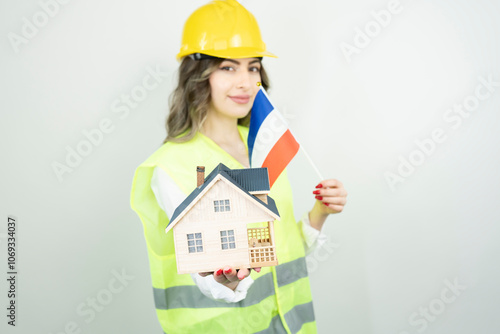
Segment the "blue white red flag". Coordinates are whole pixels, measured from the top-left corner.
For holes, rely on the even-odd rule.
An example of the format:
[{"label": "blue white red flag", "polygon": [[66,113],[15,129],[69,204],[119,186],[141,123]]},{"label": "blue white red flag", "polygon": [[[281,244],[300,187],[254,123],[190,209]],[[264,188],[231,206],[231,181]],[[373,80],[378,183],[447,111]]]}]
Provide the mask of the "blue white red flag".
[{"label": "blue white red flag", "polygon": [[249,130],[248,143],[250,166],[254,168],[263,167],[268,167],[269,181],[271,187],[298,151],[300,146],[288,128],[285,120],[276,108],[272,104],[267,94],[262,86],[255,98],[252,109]]}]

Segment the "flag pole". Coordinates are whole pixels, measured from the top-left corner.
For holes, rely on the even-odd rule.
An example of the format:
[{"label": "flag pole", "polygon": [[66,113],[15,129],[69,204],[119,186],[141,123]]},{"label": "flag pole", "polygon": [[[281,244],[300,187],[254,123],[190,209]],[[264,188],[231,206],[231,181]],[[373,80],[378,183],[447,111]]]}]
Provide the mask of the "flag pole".
[{"label": "flag pole", "polygon": [[310,157],[306,151],[303,145],[301,144],[300,143],[300,148],[302,152],[303,152],[310,164],[313,168],[320,180],[320,181],[324,180],[324,179],[319,170]]}]

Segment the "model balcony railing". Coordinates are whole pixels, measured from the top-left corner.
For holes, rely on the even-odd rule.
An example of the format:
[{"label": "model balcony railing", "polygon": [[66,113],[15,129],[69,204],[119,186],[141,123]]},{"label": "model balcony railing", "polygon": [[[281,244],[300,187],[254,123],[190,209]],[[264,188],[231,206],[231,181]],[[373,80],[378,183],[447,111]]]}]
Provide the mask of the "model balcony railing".
[{"label": "model balcony railing", "polygon": [[255,246],[263,246],[263,243],[267,243],[267,245],[271,245],[271,240],[270,236],[269,227],[260,227],[258,228],[250,228],[249,227],[247,235],[248,234],[249,245],[250,247]]},{"label": "model balcony railing", "polygon": [[263,247],[255,247],[249,248],[250,262],[252,267],[269,266],[277,265],[277,261],[276,257],[275,248],[274,246],[265,246]]}]

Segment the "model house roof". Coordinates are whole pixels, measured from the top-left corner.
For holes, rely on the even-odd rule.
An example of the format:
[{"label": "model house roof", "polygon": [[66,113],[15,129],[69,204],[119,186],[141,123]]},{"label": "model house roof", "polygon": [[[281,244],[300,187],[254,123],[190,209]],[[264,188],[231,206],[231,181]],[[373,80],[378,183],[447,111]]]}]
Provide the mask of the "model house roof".
[{"label": "model house roof", "polygon": [[243,189],[251,193],[254,192],[269,192],[270,189],[269,184],[269,180],[267,168],[259,168],[237,169],[232,170],[227,168],[224,164],[219,164],[214,171],[219,168],[225,168],[224,172],[230,176],[234,182],[233,183],[240,185]]},{"label": "model house roof", "polygon": [[209,189],[213,185],[215,180],[222,177],[241,190],[242,194],[247,196],[267,211],[278,219],[279,213],[275,203],[271,197],[267,197],[267,204],[250,193],[269,192],[269,181],[267,168],[230,169],[221,162],[205,179],[203,184],[195,189],[175,210],[166,229],[166,232],[176,224],[188,210],[187,209],[192,207],[194,203],[198,201]]}]

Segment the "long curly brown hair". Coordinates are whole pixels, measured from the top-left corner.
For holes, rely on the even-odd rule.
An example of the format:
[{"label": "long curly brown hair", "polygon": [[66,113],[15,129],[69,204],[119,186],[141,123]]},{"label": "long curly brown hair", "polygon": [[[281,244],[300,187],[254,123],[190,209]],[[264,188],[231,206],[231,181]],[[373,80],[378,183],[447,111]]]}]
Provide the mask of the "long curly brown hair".
[{"label": "long curly brown hair", "polygon": [[[179,68],[178,84],[176,89],[171,93],[169,102],[170,111],[166,121],[167,138],[163,141],[182,142],[189,141],[200,129],[206,118],[211,98],[210,92],[211,92],[209,80],[210,75],[216,70],[224,59],[218,58],[195,60],[190,57],[184,57]],[[267,90],[269,87],[269,80],[266,72],[263,66],[261,66],[260,73],[262,86]],[[250,121],[250,112],[248,115],[238,120],[238,124],[248,126]]]}]

